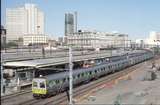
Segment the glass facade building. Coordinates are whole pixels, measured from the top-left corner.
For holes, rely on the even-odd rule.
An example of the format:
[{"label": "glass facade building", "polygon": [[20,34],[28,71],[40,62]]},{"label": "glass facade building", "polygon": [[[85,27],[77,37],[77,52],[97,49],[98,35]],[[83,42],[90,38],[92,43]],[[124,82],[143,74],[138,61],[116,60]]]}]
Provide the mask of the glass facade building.
[{"label": "glass facade building", "polygon": [[74,33],[74,15],[70,13],[66,13],[65,16],[65,36],[69,36],[67,35],[70,34]]}]

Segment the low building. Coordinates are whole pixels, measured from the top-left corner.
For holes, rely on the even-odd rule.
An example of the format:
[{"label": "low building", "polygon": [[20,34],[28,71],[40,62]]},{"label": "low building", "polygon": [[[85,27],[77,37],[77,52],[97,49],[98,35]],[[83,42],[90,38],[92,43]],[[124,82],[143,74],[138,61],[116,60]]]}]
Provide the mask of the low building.
[{"label": "low building", "polygon": [[151,47],[160,46],[160,32],[157,32],[153,31],[151,32],[150,33],[149,38],[146,39],[146,43]]},{"label": "low building", "polygon": [[44,44],[48,43],[48,37],[45,35],[40,35],[30,34],[28,35],[24,35],[23,38],[23,45],[28,46],[30,44]]},{"label": "low building", "polygon": [[53,39],[48,39],[48,45],[52,47],[57,47],[55,46],[59,45],[61,44],[57,41]]},{"label": "low building", "polygon": [[129,46],[128,41],[129,41],[128,39],[128,35],[124,34],[114,33],[98,32],[94,31],[78,31],[78,32],[68,35],[67,38],[68,41],[67,42],[68,45],[73,45],[78,47],[89,48],[104,48],[121,47],[127,47]]}]

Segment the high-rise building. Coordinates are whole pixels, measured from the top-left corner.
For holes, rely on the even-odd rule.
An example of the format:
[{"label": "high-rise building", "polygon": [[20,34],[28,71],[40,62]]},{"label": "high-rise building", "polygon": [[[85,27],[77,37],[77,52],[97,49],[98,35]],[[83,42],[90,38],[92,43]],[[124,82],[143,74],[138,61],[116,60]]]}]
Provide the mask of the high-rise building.
[{"label": "high-rise building", "polygon": [[43,12],[38,9],[36,5],[32,4],[25,4],[25,6],[23,7],[11,8],[7,8],[6,13],[6,24],[7,34],[6,36],[7,42],[13,41],[17,41],[19,38],[23,38],[24,35],[31,35],[29,34],[35,35],[39,35],[39,34],[43,35],[44,33],[44,16]]},{"label": "high-rise building", "polygon": [[74,14],[74,31],[76,34],[77,30],[77,11],[75,11]]},{"label": "high-rise building", "polygon": [[71,13],[66,13],[65,16],[65,36],[69,36],[67,35],[74,33],[74,15]]}]

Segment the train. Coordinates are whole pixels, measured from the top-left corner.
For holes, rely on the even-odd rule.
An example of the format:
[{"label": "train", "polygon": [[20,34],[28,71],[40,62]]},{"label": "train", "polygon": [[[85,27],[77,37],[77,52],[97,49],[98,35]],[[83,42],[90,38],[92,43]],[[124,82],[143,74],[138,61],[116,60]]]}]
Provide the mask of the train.
[{"label": "train", "polygon": [[[128,54],[122,55],[124,56],[110,57],[111,61],[107,61],[100,64],[98,64],[92,67],[73,70],[73,86],[77,86],[84,83],[89,82],[93,80],[97,79],[110,73],[113,73],[124,69],[125,68],[129,67],[144,61],[150,59],[154,56],[152,52],[148,51],[145,51],[141,52]],[[34,98],[45,98],[52,95],[55,95],[63,91],[66,91],[69,87],[69,72],[67,71],[63,71],[65,72],[55,73],[57,74],[52,74],[45,76],[34,78],[32,81],[32,93]]]}]

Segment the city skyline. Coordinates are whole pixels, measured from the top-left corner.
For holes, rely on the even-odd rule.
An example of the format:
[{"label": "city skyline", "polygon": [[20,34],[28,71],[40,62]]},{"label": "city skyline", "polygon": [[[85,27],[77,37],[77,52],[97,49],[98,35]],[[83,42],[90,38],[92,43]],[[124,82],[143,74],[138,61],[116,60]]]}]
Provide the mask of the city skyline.
[{"label": "city skyline", "polygon": [[139,0],[130,1],[132,0],[125,0],[121,1],[115,0],[93,0],[95,1],[88,0],[84,2],[84,0],[71,0],[67,1],[63,0],[56,1],[46,0],[32,1],[34,0],[18,0],[14,1],[8,0],[2,0],[2,25],[5,25],[5,14],[6,8],[13,8],[21,6],[25,4],[26,3],[33,3],[37,5],[44,13],[46,18],[46,25],[45,29],[46,34],[51,35],[54,37],[64,36],[64,21],[65,13],[68,12],[72,12],[77,11],[78,13],[78,29],[85,28],[95,29],[99,31],[106,32],[108,32],[117,31],[121,33],[125,33],[129,34],[130,38],[133,39],[142,38],[146,38],[149,36],[149,32],[152,31],[160,31],[160,20],[159,22],[160,15],[158,12],[160,9],[159,5],[160,1],[158,0],[149,1],[143,0],[139,1]]}]

